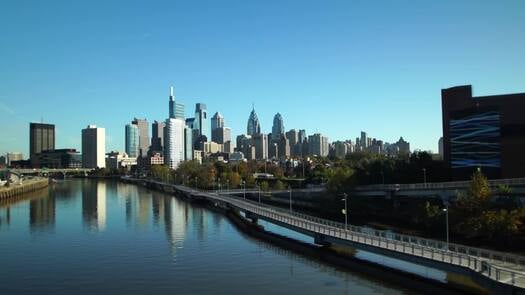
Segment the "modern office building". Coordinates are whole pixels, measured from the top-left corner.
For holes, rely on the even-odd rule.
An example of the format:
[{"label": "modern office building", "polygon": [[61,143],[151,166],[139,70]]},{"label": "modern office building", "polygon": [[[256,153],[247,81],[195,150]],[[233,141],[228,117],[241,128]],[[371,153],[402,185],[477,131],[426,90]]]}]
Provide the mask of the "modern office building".
[{"label": "modern office building", "polygon": [[67,169],[76,168],[82,168],[82,158],[81,154],[74,149],[58,149],[43,151],[35,155],[34,155],[32,167],[37,168],[47,168],[56,169],[69,168]]},{"label": "modern office building", "polygon": [[186,124],[184,131],[184,142],[185,150],[184,154],[185,158],[186,161],[190,161],[193,160],[193,128]]},{"label": "modern office building", "polygon": [[317,133],[313,135],[310,135],[308,138],[309,154],[324,157],[328,156],[329,152],[329,147],[328,138],[321,135],[321,134]]},{"label": "modern office building", "polygon": [[273,141],[277,141],[280,140],[281,136],[282,134],[283,136],[285,132],[284,129],[284,125],[282,115],[279,113],[277,113],[274,117],[273,121],[272,132],[272,139]]},{"label": "modern office building", "polygon": [[[197,103],[196,106],[195,111],[194,130],[196,130],[194,134],[201,138],[205,137],[207,141],[211,141],[210,124],[210,118],[208,117],[206,105],[202,103]],[[196,140],[195,137],[194,140]],[[200,140],[203,141],[205,140]]]},{"label": "modern office building", "polygon": [[231,129],[228,127],[219,127],[221,128],[217,128],[212,131],[212,141],[221,144],[223,144],[228,141],[231,141]]},{"label": "modern office building", "polygon": [[474,97],[472,93],[472,87],[468,85],[442,89],[443,145],[443,152],[444,160],[450,170],[451,178],[455,180],[468,179],[476,168],[480,168],[482,172],[490,178],[508,178],[525,177],[525,158],[523,154],[525,150],[525,117],[522,113],[525,109],[525,93]]},{"label": "modern office building", "polygon": [[164,133],[165,123],[163,122],[154,121],[154,123],[152,123],[152,135],[151,142],[150,153],[160,152],[161,153],[163,152],[164,140]]},{"label": "modern office building", "polygon": [[264,160],[268,159],[268,147],[269,143],[267,134],[266,134],[259,133],[252,136],[252,144],[255,148],[255,158],[258,160]]},{"label": "modern office building", "polygon": [[29,140],[30,144],[30,160],[33,161],[35,155],[42,152],[42,151],[53,150],[55,149],[55,125],[51,124],[37,123],[30,123],[30,136]]},{"label": "modern office building", "polygon": [[180,103],[177,102],[175,98],[174,92],[174,88],[170,87],[169,108],[169,118],[178,119],[183,119],[184,121],[185,115],[185,108],[184,104]]},{"label": "modern office building", "polygon": [[136,125],[138,127],[139,133],[139,156],[146,156],[149,149],[150,144],[149,129],[149,124],[147,120],[146,119],[142,119],[134,118],[132,122],[132,124]]},{"label": "modern office building", "polygon": [[170,118],[166,120],[165,136],[164,159],[164,163],[172,169],[176,169],[181,162],[185,160],[185,144],[184,140],[185,132],[186,125],[184,120]]},{"label": "modern office building", "polygon": [[137,125],[133,124],[127,124],[125,127],[125,153],[130,157],[131,157],[135,158],[139,156],[139,129]]},{"label": "modern office building", "polygon": [[[211,119],[211,129],[213,133],[213,130],[224,127],[224,117],[218,112],[217,111]],[[212,136],[213,138],[213,135]]]},{"label": "modern office building", "polygon": [[290,157],[290,145],[289,141],[285,135],[284,133],[280,135],[280,137],[276,140],[278,147],[278,154],[277,152],[278,159],[284,160]]},{"label": "modern office building", "polygon": [[247,135],[251,136],[262,133],[261,132],[261,128],[260,125],[259,120],[256,113],[255,112],[254,108],[253,108],[250,114],[247,125]]},{"label": "modern office building", "polygon": [[298,138],[298,142],[300,143],[304,143],[307,139],[306,132],[304,129],[300,129],[302,130],[299,130]]},{"label": "modern office building", "polygon": [[85,168],[105,168],[105,128],[96,127],[96,125],[88,125],[87,128],[82,130],[82,166]]}]

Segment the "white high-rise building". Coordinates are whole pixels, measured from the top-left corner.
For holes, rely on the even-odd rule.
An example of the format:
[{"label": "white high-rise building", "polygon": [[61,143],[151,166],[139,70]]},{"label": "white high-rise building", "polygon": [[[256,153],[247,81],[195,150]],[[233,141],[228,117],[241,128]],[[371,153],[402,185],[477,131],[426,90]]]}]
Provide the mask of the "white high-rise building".
[{"label": "white high-rise building", "polygon": [[84,168],[105,168],[105,128],[97,128],[96,125],[88,125],[87,128],[82,130],[82,164]]},{"label": "white high-rise building", "polygon": [[185,143],[184,139],[185,135],[185,129],[186,125],[184,120],[180,119],[170,118],[166,120],[165,135],[165,154],[164,159],[165,163],[172,169],[176,169],[181,162],[185,160]]}]

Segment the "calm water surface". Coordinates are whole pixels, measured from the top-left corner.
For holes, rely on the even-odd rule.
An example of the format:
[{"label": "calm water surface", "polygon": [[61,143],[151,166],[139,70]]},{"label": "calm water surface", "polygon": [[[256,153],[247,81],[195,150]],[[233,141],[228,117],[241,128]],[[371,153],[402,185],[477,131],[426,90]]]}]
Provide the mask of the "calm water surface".
[{"label": "calm water surface", "polygon": [[415,294],[373,278],[334,267],[248,237],[240,232],[222,215],[163,194],[131,185],[108,181],[73,180],[53,185],[47,190],[30,196],[25,200],[0,205],[0,294],[161,294],[166,293],[189,294]]}]

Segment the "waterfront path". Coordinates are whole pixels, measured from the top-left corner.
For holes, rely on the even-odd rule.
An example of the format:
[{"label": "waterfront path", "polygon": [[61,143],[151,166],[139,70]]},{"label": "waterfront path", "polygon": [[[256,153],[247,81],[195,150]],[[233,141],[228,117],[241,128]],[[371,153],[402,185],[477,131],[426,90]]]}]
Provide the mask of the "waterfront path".
[{"label": "waterfront path", "polygon": [[243,211],[248,214],[269,220],[314,237],[325,237],[325,241],[333,241],[356,245],[379,248],[391,254],[402,254],[396,257],[408,257],[412,256],[437,263],[451,265],[470,270],[484,277],[502,284],[516,287],[520,289],[525,289],[525,257],[506,253],[470,247],[457,244],[447,244],[443,241],[433,240],[412,236],[388,233],[384,231],[375,231],[371,232],[369,228],[348,225],[272,206],[229,195],[222,195],[217,192],[202,191],[178,185],[172,185],[150,180],[138,180],[162,186],[168,186],[192,198],[209,200],[225,204]]}]

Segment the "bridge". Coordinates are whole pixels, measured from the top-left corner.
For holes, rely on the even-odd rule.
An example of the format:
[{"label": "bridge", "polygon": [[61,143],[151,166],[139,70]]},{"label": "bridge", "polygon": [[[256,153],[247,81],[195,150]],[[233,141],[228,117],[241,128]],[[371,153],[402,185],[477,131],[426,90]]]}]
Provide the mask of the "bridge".
[{"label": "bridge", "polygon": [[414,263],[467,277],[484,287],[502,294],[525,294],[525,257],[501,252],[488,250],[440,241],[376,230],[370,230],[370,228],[348,225],[296,212],[272,206],[217,192],[201,191],[184,186],[167,184],[151,180],[139,180],[127,179],[148,186],[158,187],[166,191],[175,191],[191,199],[199,199],[206,200],[218,205],[244,212],[246,217],[255,221],[262,219],[312,237],[315,243],[320,245],[335,244],[342,245]]}]

